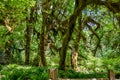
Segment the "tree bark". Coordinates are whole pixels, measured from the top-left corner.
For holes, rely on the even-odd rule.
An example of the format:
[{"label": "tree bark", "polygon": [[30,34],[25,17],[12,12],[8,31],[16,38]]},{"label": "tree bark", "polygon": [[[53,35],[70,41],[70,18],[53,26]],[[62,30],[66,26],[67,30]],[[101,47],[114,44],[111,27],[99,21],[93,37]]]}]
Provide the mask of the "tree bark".
[{"label": "tree bark", "polygon": [[47,64],[45,54],[45,49],[46,39],[48,38],[44,37],[48,35],[46,34],[45,36],[45,29],[48,29],[48,27],[46,23],[47,23],[47,19],[48,17],[47,13],[43,12],[46,11],[49,9],[49,5],[47,4],[49,4],[49,0],[43,1],[45,0],[42,0],[42,25],[40,34],[40,38],[39,49],[38,47],[39,51],[38,49],[39,53],[38,51],[39,58],[39,62],[38,65],[41,66],[47,66]]},{"label": "tree bark", "polygon": [[39,57],[39,66],[46,66],[47,65],[45,56],[44,45],[44,30],[45,26],[44,28],[44,23],[42,23],[42,31],[40,35],[40,39],[39,48],[39,53],[38,51]]},{"label": "tree bark", "polygon": [[[30,42],[31,42],[31,27],[28,24],[26,29],[26,49],[25,49],[25,64],[27,64],[28,65],[29,64],[29,59],[30,59]],[[29,24],[29,23],[28,23]]]},{"label": "tree bark", "polygon": [[[60,51],[60,55],[59,68],[61,70],[65,70],[65,62],[66,56],[67,52],[66,54],[67,50],[67,47],[72,35],[74,27],[75,27],[77,17],[80,13],[86,6],[86,2],[85,1],[81,1],[79,2],[79,0],[76,0],[76,2],[74,12],[70,17],[68,21],[70,21],[68,23],[68,27],[67,31],[63,40],[62,47]],[[78,2],[81,3],[79,6],[77,6],[78,4]]]},{"label": "tree bark", "polygon": [[71,55],[71,65],[74,70],[76,71],[80,70],[78,68],[77,58],[78,60],[78,55],[79,51],[78,53],[79,47],[79,43],[81,39],[82,25],[82,12],[81,12],[78,17],[78,21],[79,25],[78,28],[78,32],[76,40],[74,47],[74,49]]},{"label": "tree bark", "polygon": [[25,51],[25,64],[27,64],[28,65],[30,61],[30,53],[31,49],[30,48],[31,40],[31,36],[33,28],[32,25],[33,27],[33,25],[36,21],[35,15],[36,11],[35,13],[36,9],[35,11],[36,7],[36,4],[35,6],[31,8],[30,13],[30,19],[28,16],[26,19],[26,35],[25,33],[26,40],[26,44],[25,48],[26,46]]},{"label": "tree bark", "polygon": [[71,24],[70,22],[69,25],[69,27],[65,36],[63,40],[62,47],[60,51],[60,56],[59,67],[61,70],[65,70],[65,65],[66,53],[68,44],[71,38],[71,34],[72,35],[75,24],[76,20],[76,16],[74,15],[72,15],[70,19]]}]

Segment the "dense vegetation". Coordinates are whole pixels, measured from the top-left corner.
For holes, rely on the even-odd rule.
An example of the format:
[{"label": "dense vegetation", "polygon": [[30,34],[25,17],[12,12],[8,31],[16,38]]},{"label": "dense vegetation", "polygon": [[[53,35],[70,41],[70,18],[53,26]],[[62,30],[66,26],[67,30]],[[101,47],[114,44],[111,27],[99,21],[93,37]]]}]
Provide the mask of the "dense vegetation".
[{"label": "dense vegetation", "polygon": [[0,0],[0,58],[0,76],[5,75],[4,79],[6,80],[10,79],[11,80],[22,80],[26,79],[37,80],[48,80],[48,74],[47,70],[50,68],[59,68],[59,77],[70,78],[79,78],[104,77],[108,77],[105,75],[110,68],[116,72],[114,73],[120,73],[120,0]]}]

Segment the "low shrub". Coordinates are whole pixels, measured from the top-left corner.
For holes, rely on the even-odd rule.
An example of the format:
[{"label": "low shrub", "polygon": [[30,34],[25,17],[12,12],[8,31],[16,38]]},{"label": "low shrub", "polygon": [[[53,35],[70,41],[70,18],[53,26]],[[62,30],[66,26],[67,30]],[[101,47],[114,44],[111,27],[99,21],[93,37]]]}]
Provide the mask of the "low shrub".
[{"label": "low shrub", "polygon": [[70,70],[64,71],[59,70],[58,74],[59,78],[107,78],[108,77],[107,73],[89,73],[85,74],[87,73],[75,72],[74,70]]},{"label": "low shrub", "polygon": [[4,75],[6,76],[1,79],[3,80],[48,80],[48,75],[47,68],[34,67],[26,66],[20,66],[12,64],[13,65],[9,65],[5,67],[0,71],[2,75]]}]

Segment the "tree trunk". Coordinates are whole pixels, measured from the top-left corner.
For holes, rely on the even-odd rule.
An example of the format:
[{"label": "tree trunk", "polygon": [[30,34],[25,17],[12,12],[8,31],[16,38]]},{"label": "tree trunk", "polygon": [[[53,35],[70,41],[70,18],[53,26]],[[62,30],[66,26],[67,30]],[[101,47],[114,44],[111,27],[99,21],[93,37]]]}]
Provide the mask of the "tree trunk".
[{"label": "tree trunk", "polygon": [[115,80],[115,74],[113,70],[109,70],[108,73],[109,80]]},{"label": "tree trunk", "polygon": [[32,23],[33,25],[36,21],[35,12],[36,14],[35,10],[36,12],[35,8],[36,10],[36,4],[35,6],[31,8],[30,13],[30,19],[28,16],[26,19],[26,35],[25,33],[26,41],[26,46],[25,50],[26,48],[25,53],[25,64],[29,64],[30,58],[30,54],[31,48],[30,50],[31,37],[32,32],[33,28],[32,25],[33,27]]},{"label": "tree trunk", "polygon": [[47,15],[48,17],[47,13],[44,12],[45,10],[46,12],[49,7],[49,6],[45,4],[48,4],[48,0],[44,1],[45,0],[42,0],[42,12],[43,10],[42,15],[42,25],[40,35],[40,41],[39,46],[38,50],[39,48],[38,53],[39,57],[39,61],[38,65],[41,66],[47,66],[47,64],[45,54],[45,42],[46,44],[45,35],[45,29],[47,29],[47,23],[46,25],[47,21]]},{"label": "tree trunk", "polygon": [[61,70],[65,70],[65,63],[66,55],[67,47],[72,35],[74,27],[75,27],[76,17],[77,19],[76,15],[72,15],[70,18],[69,26],[66,34],[65,35],[65,36],[63,40],[62,47],[60,51],[60,56],[59,67]]},{"label": "tree trunk", "polygon": [[46,66],[47,65],[46,62],[45,54],[44,47],[44,27],[45,29],[43,22],[42,25],[42,31],[40,35],[40,39],[39,48],[38,52],[39,51],[38,53],[39,55],[39,66]]},{"label": "tree trunk", "polygon": [[71,55],[71,64],[72,68],[76,71],[78,71],[78,67],[77,62],[78,54],[77,50],[74,50]]},{"label": "tree trunk", "polygon": [[26,38],[26,44],[25,57],[25,64],[29,64],[30,54],[30,48],[31,36],[31,28],[28,24],[26,30],[26,36],[25,34]]},{"label": "tree trunk", "polygon": [[[81,12],[78,17],[78,25],[79,23],[78,29],[78,33],[76,38],[76,42],[74,46],[74,49],[71,55],[71,64],[72,68],[76,71],[79,71],[78,66],[77,60],[78,56],[79,44],[79,43],[81,39],[82,25],[82,12]],[[80,5],[79,4],[78,2],[76,6]]]},{"label": "tree trunk", "polygon": [[[60,70],[65,70],[65,61],[66,57],[67,47],[72,35],[74,27],[75,27],[77,17],[86,6],[85,3],[87,2],[80,0],[82,1],[76,0],[75,1],[75,7],[74,12],[70,17],[68,21],[69,21],[68,26],[68,27],[67,31],[63,40],[62,47],[60,51],[60,57],[59,66]],[[81,3],[79,6],[78,3]]]}]

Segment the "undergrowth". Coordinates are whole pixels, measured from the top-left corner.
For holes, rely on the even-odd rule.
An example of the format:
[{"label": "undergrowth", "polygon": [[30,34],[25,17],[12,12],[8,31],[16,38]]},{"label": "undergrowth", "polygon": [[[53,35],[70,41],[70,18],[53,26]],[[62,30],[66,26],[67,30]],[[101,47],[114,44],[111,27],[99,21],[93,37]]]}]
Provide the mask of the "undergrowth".
[{"label": "undergrowth", "polygon": [[[3,80],[47,80],[49,79],[48,74],[48,68],[39,67],[27,66],[22,66],[14,64],[10,64],[5,66],[0,65],[0,74],[4,76],[0,79]],[[70,69],[65,71],[58,70],[58,77],[61,78],[69,78],[73,79],[72,78],[76,79],[81,78],[107,78],[107,73],[89,73],[89,74],[78,72],[73,71],[75,70]]]},{"label": "undergrowth", "polygon": [[19,66],[15,64],[10,65],[12,64],[5,66],[0,72],[3,76],[4,75],[5,76],[1,78],[3,79],[0,80],[48,80],[48,75],[47,68],[34,67],[26,66]]},{"label": "undergrowth", "polygon": [[107,73],[103,72],[105,73],[87,73],[75,72],[74,70],[70,69],[71,70],[63,71],[59,70],[59,75],[57,75],[61,78],[71,78],[72,80],[72,78],[76,79],[80,78],[82,79],[85,78],[83,79],[92,78],[107,78],[108,77]]}]

